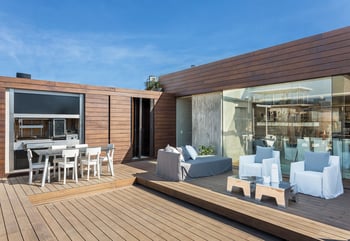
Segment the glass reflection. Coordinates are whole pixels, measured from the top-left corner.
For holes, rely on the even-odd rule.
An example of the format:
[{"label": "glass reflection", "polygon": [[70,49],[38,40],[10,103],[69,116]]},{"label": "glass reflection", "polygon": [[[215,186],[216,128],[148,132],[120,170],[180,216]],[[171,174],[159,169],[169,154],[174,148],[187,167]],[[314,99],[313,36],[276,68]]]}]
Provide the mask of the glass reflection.
[{"label": "glass reflection", "polygon": [[341,157],[343,172],[343,178],[350,178],[349,172],[350,164],[350,96],[350,82],[348,77],[343,76],[301,81],[281,84],[261,86],[241,89],[223,91],[223,146],[224,154],[238,161],[240,155],[254,154],[256,145],[272,146],[281,153],[281,165],[283,174],[289,175],[290,163],[296,161],[303,160],[305,151],[313,151],[318,152],[329,151]]}]

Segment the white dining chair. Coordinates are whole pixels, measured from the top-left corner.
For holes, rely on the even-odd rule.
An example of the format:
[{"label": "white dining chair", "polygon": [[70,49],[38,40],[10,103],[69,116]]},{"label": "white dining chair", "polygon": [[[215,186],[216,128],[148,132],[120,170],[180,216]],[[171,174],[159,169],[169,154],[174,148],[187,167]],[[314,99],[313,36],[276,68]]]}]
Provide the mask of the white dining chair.
[{"label": "white dining chair", "polygon": [[[56,171],[58,162],[62,161],[63,160],[61,154],[57,154],[59,155],[54,155],[53,161],[53,165],[54,177],[56,176]],[[62,150],[67,148],[67,145],[52,145],[51,148],[53,150]]]},{"label": "white dining chair", "polygon": [[108,144],[107,147],[106,155],[105,156],[101,156],[99,160],[101,161],[99,162],[100,168],[100,172],[102,175],[102,166],[103,162],[108,162],[107,165],[107,169],[110,173],[111,171],[111,175],[114,176],[113,164],[114,148],[114,144]]},{"label": "white dining chair", "polygon": [[86,143],[82,144],[75,144],[74,147],[75,148],[80,150],[79,157],[79,162],[81,158],[81,157],[85,155],[86,148],[88,148],[88,144],[84,144]]},{"label": "white dining chair", "polygon": [[72,178],[74,181],[74,178],[77,184],[78,180],[78,167],[77,162],[78,164],[79,149],[66,149],[62,150],[62,160],[58,162],[58,179],[60,182],[61,174],[60,172],[62,167],[64,170],[64,179],[63,184],[66,184],[67,168],[69,172],[69,169],[72,168]]},{"label": "white dining chair", "polygon": [[[32,184],[33,178],[33,173],[35,170],[35,177],[37,176],[40,170],[42,170],[43,171],[45,167],[45,163],[44,162],[40,162],[40,159],[39,162],[33,162],[33,154],[31,150],[32,149],[27,149],[27,157],[29,165],[29,179],[28,183],[31,184]],[[50,182],[50,168],[48,168],[48,182]]]},{"label": "white dining chair", "polygon": [[87,148],[88,146],[88,144],[75,144],[74,147],[75,148],[77,149],[82,148]]},{"label": "white dining chair", "polygon": [[82,156],[80,159],[80,167],[81,177],[83,177],[84,170],[84,166],[87,166],[87,180],[89,180],[90,174],[90,170],[92,165],[94,168],[94,176],[98,175],[98,178],[100,178],[100,165],[99,163],[100,161],[101,147],[95,147],[91,148],[89,147],[87,148],[86,149],[85,156]]}]

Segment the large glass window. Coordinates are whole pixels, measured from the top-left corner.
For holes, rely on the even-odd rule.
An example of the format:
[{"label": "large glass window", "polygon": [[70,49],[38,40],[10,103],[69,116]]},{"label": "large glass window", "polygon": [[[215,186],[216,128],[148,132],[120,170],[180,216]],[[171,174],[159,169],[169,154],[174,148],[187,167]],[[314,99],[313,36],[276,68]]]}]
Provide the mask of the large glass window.
[{"label": "large glass window", "polygon": [[256,145],[272,146],[281,153],[281,165],[283,174],[289,175],[290,162],[303,160],[305,151],[328,151],[341,156],[344,178],[350,178],[349,172],[350,166],[350,82],[346,76],[326,78],[255,87],[223,91],[223,148],[224,154],[233,158],[238,165],[239,156],[254,153]]}]

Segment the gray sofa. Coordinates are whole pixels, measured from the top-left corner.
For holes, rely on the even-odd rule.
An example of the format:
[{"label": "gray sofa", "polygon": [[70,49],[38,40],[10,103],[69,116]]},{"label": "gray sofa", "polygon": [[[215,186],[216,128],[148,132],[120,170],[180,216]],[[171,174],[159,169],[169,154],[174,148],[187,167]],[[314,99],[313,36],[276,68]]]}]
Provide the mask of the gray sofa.
[{"label": "gray sofa", "polygon": [[180,160],[180,154],[172,152],[167,152],[163,149],[159,149],[157,157],[157,165],[156,169],[157,175],[171,181],[180,181],[184,180],[188,178],[192,178],[210,176],[220,174],[232,170],[232,159],[225,157],[211,155],[205,156],[199,156],[194,160],[190,159],[185,162]]}]

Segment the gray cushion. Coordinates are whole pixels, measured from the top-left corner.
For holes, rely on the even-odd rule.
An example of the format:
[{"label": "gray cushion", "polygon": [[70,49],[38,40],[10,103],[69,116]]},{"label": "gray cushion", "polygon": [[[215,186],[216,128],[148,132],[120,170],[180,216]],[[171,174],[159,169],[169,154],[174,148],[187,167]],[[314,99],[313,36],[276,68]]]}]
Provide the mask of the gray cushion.
[{"label": "gray cushion", "polygon": [[324,167],[330,166],[329,165],[330,152],[305,152],[304,157],[305,157],[304,168],[305,171],[310,171],[323,172]]},{"label": "gray cushion", "polygon": [[257,149],[255,159],[255,163],[262,163],[262,160],[268,158],[272,158],[273,156],[273,149],[270,147],[265,147],[257,146]]},{"label": "gray cushion", "polygon": [[185,161],[189,161],[187,160],[191,159],[191,157],[185,146],[180,147],[182,148],[182,154],[184,158]]}]

